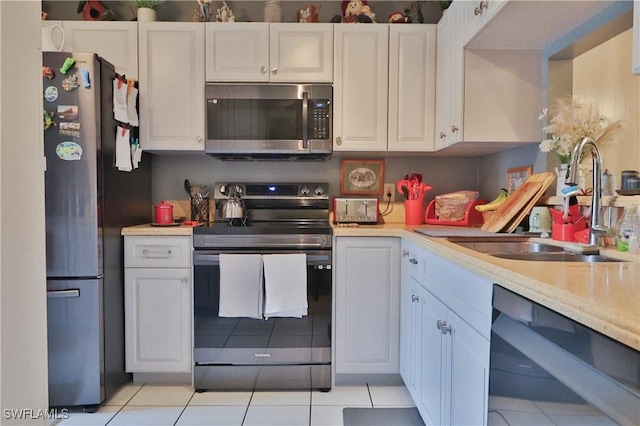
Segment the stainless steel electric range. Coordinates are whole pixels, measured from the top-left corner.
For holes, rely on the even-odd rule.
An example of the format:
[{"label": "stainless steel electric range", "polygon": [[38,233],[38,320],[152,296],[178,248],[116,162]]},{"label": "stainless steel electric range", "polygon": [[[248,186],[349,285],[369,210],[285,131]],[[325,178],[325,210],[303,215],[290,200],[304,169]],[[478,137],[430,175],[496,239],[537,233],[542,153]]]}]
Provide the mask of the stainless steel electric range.
[{"label": "stainless steel electric range", "polygon": [[[331,369],[332,247],[329,215],[328,183],[219,183],[213,187],[217,213],[223,211],[222,206],[228,199],[230,191],[241,194],[243,217],[226,218],[218,217],[210,224],[194,228],[194,386],[197,391],[215,390],[292,389],[312,389],[329,390],[331,386]],[[248,297],[251,309],[255,309],[254,288],[260,292],[259,309],[266,304],[271,292],[280,284],[297,286],[288,290],[306,298],[306,312],[301,315],[266,316],[242,314]],[[266,255],[302,254],[301,268],[275,272],[281,282],[255,283],[255,276],[246,274],[259,267],[255,265]],[[233,295],[236,286],[248,286],[252,291]],[[228,306],[243,308],[230,313]],[[237,296],[244,300],[228,300]],[[259,280],[268,279],[260,275]]]}]

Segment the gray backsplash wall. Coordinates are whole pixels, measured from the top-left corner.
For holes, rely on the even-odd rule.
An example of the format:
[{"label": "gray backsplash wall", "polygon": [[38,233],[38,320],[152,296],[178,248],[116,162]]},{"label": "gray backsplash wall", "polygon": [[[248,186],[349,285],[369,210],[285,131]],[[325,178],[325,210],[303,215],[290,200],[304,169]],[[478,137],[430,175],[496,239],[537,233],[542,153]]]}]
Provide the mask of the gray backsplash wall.
[{"label": "gray backsplash wall", "polygon": [[[152,191],[154,204],[164,199],[188,199],[183,183],[186,177],[193,184],[203,184],[212,185],[217,182],[251,181],[266,182],[299,181],[320,181],[329,183],[331,197],[340,195],[340,177],[341,159],[382,158],[352,154],[335,154],[330,160],[322,162],[284,162],[244,161],[222,161],[206,155],[165,155],[145,156],[145,161],[152,160],[153,174],[153,186]],[[396,182],[407,174],[422,173],[423,181],[434,188],[427,194],[427,199],[432,199],[435,195],[463,189],[480,190],[481,180],[478,173],[479,160],[475,158],[409,157],[387,157],[385,161],[384,182]],[[396,193],[396,201],[401,201],[403,197]],[[492,195],[494,191],[489,191],[487,196]]]}]

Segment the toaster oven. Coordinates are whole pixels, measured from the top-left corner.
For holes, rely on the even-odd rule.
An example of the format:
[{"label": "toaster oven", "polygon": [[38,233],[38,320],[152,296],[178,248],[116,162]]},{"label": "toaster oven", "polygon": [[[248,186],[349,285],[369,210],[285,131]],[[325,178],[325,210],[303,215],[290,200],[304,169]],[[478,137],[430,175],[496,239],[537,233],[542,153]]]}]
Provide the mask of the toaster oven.
[{"label": "toaster oven", "polygon": [[336,197],[334,200],[334,223],[351,223],[374,224],[379,222],[379,199],[375,198],[342,198]]}]

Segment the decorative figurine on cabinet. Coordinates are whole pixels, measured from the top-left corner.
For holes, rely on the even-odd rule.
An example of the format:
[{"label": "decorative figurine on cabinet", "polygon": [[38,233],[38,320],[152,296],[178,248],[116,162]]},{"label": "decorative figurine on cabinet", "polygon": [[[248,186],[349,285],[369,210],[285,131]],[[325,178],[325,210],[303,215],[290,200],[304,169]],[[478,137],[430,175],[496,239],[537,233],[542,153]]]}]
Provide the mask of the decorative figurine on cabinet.
[{"label": "decorative figurine on cabinet", "polygon": [[391,23],[404,23],[408,22],[406,17],[403,13],[399,11],[394,11],[396,12],[392,12],[389,16],[388,22]]},{"label": "decorative figurine on cabinet", "polygon": [[211,18],[212,14],[212,0],[196,0],[198,4],[198,8],[194,12],[194,21],[199,22],[209,22]]},{"label": "decorative figurine on cabinet", "polygon": [[235,22],[235,17],[232,11],[228,6],[224,0],[221,7],[217,10],[216,20],[219,22]]},{"label": "decorative figurine on cabinet", "polygon": [[347,23],[370,23],[375,22],[375,14],[368,5],[367,0],[350,0],[348,1],[342,1],[343,21]]},{"label": "decorative figurine on cabinet", "polygon": [[298,23],[314,23],[318,22],[318,11],[321,6],[308,5],[303,7],[298,10]]}]

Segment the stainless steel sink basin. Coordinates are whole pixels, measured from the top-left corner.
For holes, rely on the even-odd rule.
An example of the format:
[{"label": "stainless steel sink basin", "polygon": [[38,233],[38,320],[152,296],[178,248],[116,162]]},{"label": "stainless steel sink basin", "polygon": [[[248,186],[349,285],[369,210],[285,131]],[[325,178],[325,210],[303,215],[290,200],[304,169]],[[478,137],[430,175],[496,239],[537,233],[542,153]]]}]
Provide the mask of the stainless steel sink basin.
[{"label": "stainless steel sink basin", "polygon": [[448,240],[461,246],[496,257],[507,259],[530,261],[582,262],[622,262],[622,260],[607,257],[597,254],[577,253],[565,251],[563,247],[536,241],[531,241],[526,237],[510,236],[508,237],[462,237],[448,238]]},{"label": "stainless steel sink basin", "polygon": [[530,253],[491,253],[492,256],[507,259],[530,261],[541,261],[572,262],[586,262],[590,263],[599,262],[624,262],[621,260],[598,255],[591,255],[579,254],[568,252],[532,252]]},{"label": "stainless steel sink basin", "polygon": [[561,247],[537,242],[525,241],[469,241],[465,242],[455,242],[464,247],[469,248],[482,253],[527,253],[550,252],[562,252],[563,248]]}]

